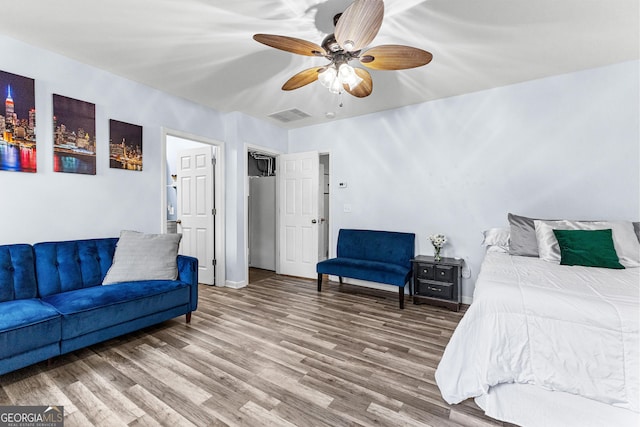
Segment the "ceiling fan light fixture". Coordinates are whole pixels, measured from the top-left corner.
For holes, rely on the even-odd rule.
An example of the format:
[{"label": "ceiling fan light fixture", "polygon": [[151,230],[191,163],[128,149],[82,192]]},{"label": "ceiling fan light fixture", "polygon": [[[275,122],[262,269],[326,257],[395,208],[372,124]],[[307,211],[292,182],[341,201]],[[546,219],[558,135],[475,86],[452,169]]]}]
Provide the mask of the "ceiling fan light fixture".
[{"label": "ceiling fan light fixture", "polygon": [[344,42],[343,49],[349,52],[353,51],[355,47],[355,42],[351,40],[347,40]]},{"label": "ceiling fan light fixture", "polygon": [[281,88],[286,91],[297,89],[317,80],[332,93],[339,94],[346,92],[358,98],[363,98],[372,94],[373,86],[371,74],[364,68],[359,67],[353,68],[347,64],[356,58],[363,67],[375,70],[401,70],[418,67],[428,64],[434,55],[421,49],[408,46],[391,44],[366,48],[376,36],[382,24],[384,13],[384,0],[354,0],[343,14],[339,14],[334,17],[335,33],[326,35],[320,45],[304,40],[292,37],[267,34],[254,34],[254,40],[271,47],[301,55],[323,57],[329,61],[327,65],[304,70],[291,77]]},{"label": "ceiling fan light fixture", "polygon": [[352,67],[346,63],[342,63],[339,67],[338,72],[338,78],[342,84],[345,84],[349,86],[350,90],[352,90],[360,84],[362,80],[356,73],[353,67]]},{"label": "ceiling fan light fixture", "polygon": [[340,80],[339,78],[335,78],[331,84],[330,88],[329,86],[329,91],[334,94],[338,94],[340,93],[342,89],[342,85]]},{"label": "ceiling fan light fixture", "polygon": [[332,85],[337,79],[337,70],[333,67],[328,67],[323,71],[318,74],[318,81],[326,88],[330,89]]}]

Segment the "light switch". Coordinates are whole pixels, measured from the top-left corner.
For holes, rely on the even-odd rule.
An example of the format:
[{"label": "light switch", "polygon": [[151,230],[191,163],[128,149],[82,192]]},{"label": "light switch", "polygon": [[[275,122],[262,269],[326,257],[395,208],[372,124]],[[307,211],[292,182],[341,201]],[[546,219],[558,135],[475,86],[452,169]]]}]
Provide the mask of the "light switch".
[{"label": "light switch", "polygon": [[344,204],[343,207],[343,212],[347,213],[351,213],[352,212],[352,208],[351,204]]},{"label": "light switch", "polygon": [[339,182],[338,185],[339,188],[347,188],[347,182]]}]

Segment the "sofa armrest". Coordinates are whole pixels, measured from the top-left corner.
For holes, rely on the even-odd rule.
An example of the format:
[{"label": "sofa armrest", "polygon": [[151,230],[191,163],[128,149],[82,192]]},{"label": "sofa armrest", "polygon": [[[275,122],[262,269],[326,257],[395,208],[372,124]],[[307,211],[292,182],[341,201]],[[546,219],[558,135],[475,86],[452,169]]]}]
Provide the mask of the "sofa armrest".
[{"label": "sofa armrest", "polygon": [[178,280],[188,283],[191,287],[190,293],[191,311],[195,311],[197,307],[198,297],[198,259],[190,256],[178,255],[177,259],[178,275]]}]

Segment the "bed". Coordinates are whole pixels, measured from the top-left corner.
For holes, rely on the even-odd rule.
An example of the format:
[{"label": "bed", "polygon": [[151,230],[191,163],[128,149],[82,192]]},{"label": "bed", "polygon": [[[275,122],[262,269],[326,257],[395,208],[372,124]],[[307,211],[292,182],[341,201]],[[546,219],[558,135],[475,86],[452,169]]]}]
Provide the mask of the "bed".
[{"label": "bed", "polygon": [[524,426],[640,426],[639,324],[640,268],[613,269],[560,265],[535,257],[488,251],[485,256],[476,284],[473,301],[451,338],[435,374],[436,380],[445,401],[453,405],[471,397],[490,417]]}]

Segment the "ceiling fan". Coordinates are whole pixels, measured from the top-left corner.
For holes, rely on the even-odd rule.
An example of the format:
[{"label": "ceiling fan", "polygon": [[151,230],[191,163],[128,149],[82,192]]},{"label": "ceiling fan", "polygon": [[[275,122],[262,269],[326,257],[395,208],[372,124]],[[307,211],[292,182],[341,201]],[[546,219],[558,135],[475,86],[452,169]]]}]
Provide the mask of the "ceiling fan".
[{"label": "ceiling fan", "polygon": [[382,45],[362,51],[373,41],[381,26],[384,13],[384,5],[382,0],[355,0],[344,12],[334,16],[335,32],[325,37],[321,45],[301,39],[285,36],[265,34],[254,34],[253,39],[270,47],[301,55],[324,57],[331,62],[327,65],[306,69],[294,75],[281,88],[286,91],[297,89],[317,80],[333,93],[340,93],[344,90],[354,96],[361,98],[371,94],[373,87],[371,75],[367,70],[349,65],[350,61],[357,60],[365,67],[376,70],[401,70],[427,65],[432,59],[432,54],[422,49],[401,45]]}]

